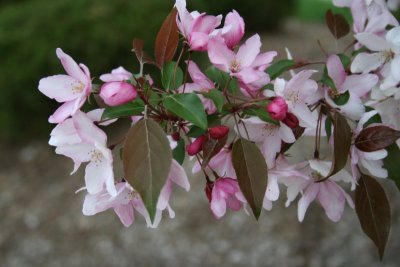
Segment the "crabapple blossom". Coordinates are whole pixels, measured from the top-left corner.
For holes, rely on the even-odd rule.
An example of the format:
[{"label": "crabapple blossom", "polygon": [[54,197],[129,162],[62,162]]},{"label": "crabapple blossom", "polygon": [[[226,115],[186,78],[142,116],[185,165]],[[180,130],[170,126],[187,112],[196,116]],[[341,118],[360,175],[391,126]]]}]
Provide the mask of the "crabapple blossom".
[{"label": "crabapple blossom", "polygon": [[270,64],[277,53],[273,51],[273,52],[260,53],[261,43],[259,34],[255,34],[246,41],[239,49],[237,53],[229,49],[222,38],[215,37],[210,39],[208,47],[208,55],[211,62],[214,66],[223,71],[229,73],[233,77],[238,78],[240,85],[251,91],[257,90],[270,81],[269,76],[264,71]]},{"label": "crabapple blossom", "polygon": [[105,133],[95,125],[91,119],[83,112],[77,111],[73,117],[57,125],[51,134],[49,144],[56,146],[56,153],[69,157],[74,161],[74,168],[71,174],[75,173],[79,167],[84,162],[89,162],[85,171],[85,182],[87,190],[91,194],[95,194],[103,190],[104,186],[112,196],[116,196],[116,191],[114,183],[113,164],[113,157],[111,151],[107,146],[107,137]]},{"label": "crabapple blossom", "polygon": [[222,15],[216,16],[207,15],[204,13],[200,13],[196,11],[189,13],[186,7],[186,0],[176,0],[175,5],[178,11],[178,14],[176,19],[178,27],[181,33],[185,38],[191,50],[196,51],[205,51],[211,34],[221,23]]},{"label": "crabapple blossom", "polygon": [[239,43],[245,32],[245,24],[242,17],[238,14],[236,10],[232,10],[234,11],[228,13],[226,16],[223,28],[215,30],[216,31],[212,32],[212,36],[221,36],[224,40],[227,46],[231,49],[232,49]]},{"label": "crabapple blossom", "polygon": [[[210,90],[215,88],[214,83],[201,71],[196,63],[192,61],[187,61],[188,71],[193,83],[187,83],[183,85],[178,88],[178,92],[184,93],[184,92],[188,93],[195,92],[204,93],[208,93]],[[207,113],[212,114],[216,112],[216,107],[213,101],[207,98],[200,94],[198,96],[202,102]]]},{"label": "crabapple blossom", "polygon": [[125,82],[110,82],[103,84],[100,90],[100,96],[103,100],[108,106],[118,106],[129,102],[135,99],[137,95],[136,89],[135,88],[132,84]]},{"label": "crabapple blossom", "polygon": [[225,215],[227,207],[235,211],[239,211],[243,206],[243,205],[247,203],[239,187],[237,180],[230,178],[218,178],[211,186],[211,194],[210,207],[212,212],[217,219],[219,219]]},{"label": "crabapple blossom", "polygon": [[[230,148],[226,147],[224,147],[214,156],[209,161],[207,170],[210,168],[222,177],[227,177],[236,178],[236,174],[232,163],[232,152]],[[197,173],[201,170],[201,166],[199,162],[195,162],[192,169],[192,173]]]},{"label": "crabapple blossom", "polygon": [[289,112],[294,114],[298,118],[300,122],[300,126],[304,127],[308,127],[315,128],[317,121],[316,117],[310,110],[308,106],[310,104],[312,104],[318,101],[320,97],[317,93],[318,87],[317,83],[309,78],[317,71],[311,70],[303,70],[293,76],[290,81],[285,81],[284,79],[278,78],[275,80],[274,87],[276,96],[279,96],[286,100],[288,107]]},{"label": "crabapple blossom", "polygon": [[295,142],[295,138],[293,133],[291,129],[283,123],[281,122],[277,125],[270,123],[265,122],[256,117],[250,117],[252,118],[242,119],[242,124],[239,124],[238,132],[245,137],[248,135],[250,140],[256,143],[260,148],[264,156],[269,167],[274,167],[276,155],[281,151],[281,146],[282,142],[289,143]]},{"label": "crabapple blossom", "polygon": [[169,204],[169,201],[172,191],[174,183],[189,192],[190,186],[185,171],[174,159],[171,164],[171,168],[166,182],[161,191],[157,204],[157,210],[153,224],[150,220],[150,217],[138,192],[127,182],[121,182],[116,184],[117,194],[114,196],[110,195],[105,189],[95,194],[87,194],[84,201],[83,210],[83,214],[89,216],[102,212],[108,209],[113,208],[116,214],[117,214],[124,226],[128,227],[135,221],[134,210],[138,211],[145,219],[148,227],[154,228],[157,227],[161,220],[163,210],[167,209],[171,218],[175,217],[175,213]]},{"label": "crabapple blossom", "polygon": [[70,56],[66,54],[59,48],[57,48],[56,53],[67,74],[56,75],[40,79],[38,88],[43,94],[52,99],[54,99],[58,102],[63,103],[49,118],[49,123],[60,123],[70,116],[75,114],[82,106],[85,103],[86,99],[90,93],[92,85],[89,69],[85,65],[81,64],[78,65]]}]

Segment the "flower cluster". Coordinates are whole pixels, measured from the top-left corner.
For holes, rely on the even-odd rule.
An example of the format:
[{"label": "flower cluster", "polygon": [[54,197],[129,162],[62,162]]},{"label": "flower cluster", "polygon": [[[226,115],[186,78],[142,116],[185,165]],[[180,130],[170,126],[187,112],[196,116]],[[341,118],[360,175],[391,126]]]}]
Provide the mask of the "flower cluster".
[{"label": "flower cluster", "polygon": [[[71,57],[58,48],[56,52],[67,74],[40,79],[39,89],[43,94],[64,104],[49,118],[49,122],[58,124],[51,133],[49,144],[56,147],[56,153],[71,158],[74,163],[73,174],[82,163],[86,163],[85,176],[83,214],[92,215],[112,208],[125,226],[131,225],[135,220],[134,209],[143,216],[149,227],[157,227],[162,217],[162,213],[166,208],[171,218],[176,216],[169,203],[174,184],[188,191],[190,187],[186,172],[182,166],[186,153],[193,162],[192,173],[203,172],[205,179],[205,197],[209,200],[211,212],[218,219],[226,215],[227,207],[234,211],[249,210],[258,218],[262,209],[271,210],[274,202],[279,199],[281,190],[286,190],[286,207],[298,198],[298,221],[303,221],[308,207],[314,201],[318,201],[329,219],[335,222],[341,220],[346,204],[351,208],[356,207],[361,223],[368,219],[358,207],[364,205],[365,198],[357,197],[355,203],[346,190],[355,190],[360,197],[369,183],[378,191],[382,191],[372,177],[396,179],[392,168],[400,153],[400,27],[390,10],[399,2],[378,0],[332,0],[337,6],[350,8],[354,21],[353,30],[355,39],[344,52],[332,52],[319,62],[306,61],[296,62],[288,52],[288,59],[275,61],[276,51],[261,52],[261,39],[258,33],[244,40],[245,26],[243,18],[234,10],[223,17],[187,10],[185,0],[177,0],[174,9],[164,23],[157,37],[154,60],[144,52],[141,41],[134,41],[134,51],[140,64],[140,72],[134,75],[122,67],[100,76],[99,84],[92,84],[93,78],[85,65],[76,63]],[[288,149],[303,136],[315,138],[314,157],[298,163],[288,157]],[[119,142],[110,143],[102,127],[111,127],[116,120],[128,120],[132,126]],[[328,25],[336,39],[349,33],[337,20],[346,21],[337,13]],[[191,59],[192,53],[206,53],[211,64],[205,71]],[[146,64],[154,64],[161,69],[161,81],[154,81],[144,70]],[[114,177],[113,162],[119,160],[118,151],[123,163],[124,177]],[[319,156],[322,138],[332,149],[332,157],[328,159]],[[92,94],[98,105],[89,112],[82,111],[83,105]],[[173,61],[179,40],[178,31],[182,38],[182,48],[177,61]],[[320,63],[323,71],[307,68]],[[290,70],[288,78],[283,78],[282,74]]]}]

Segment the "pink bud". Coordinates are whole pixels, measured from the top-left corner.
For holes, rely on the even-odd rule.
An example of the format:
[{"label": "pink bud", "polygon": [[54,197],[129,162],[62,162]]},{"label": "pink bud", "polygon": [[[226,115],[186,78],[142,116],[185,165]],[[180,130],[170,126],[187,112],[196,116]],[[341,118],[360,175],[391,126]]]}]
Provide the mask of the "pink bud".
[{"label": "pink bud", "polygon": [[205,140],[205,136],[203,135],[201,135],[192,143],[188,145],[187,145],[186,149],[187,153],[191,156],[195,155],[201,151],[202,149],[203,144]]},{"label": "pink bud", "polygon": [[118,106],[129,102],[136,98],[137,94],[135,87],[131,84],[124,82],[110,82],[102,85],[100,92],[100,96],[108,106]]},{"label": "pink bud", "polygon": [[221,125],[222,126],[216,126],[209,129],[208,131],[212,139],[220,139],[225,137],[229,132],[229,127]]},{"label": "pink bud", "polygon": [[226,27],[230,27],[229,31],[225,33],[223,33],[223,37],[227,46],[232,49],[233,48],[239,43],[244,34],[245,30],[245,26],[243,18],[234,10],[232,12],[228,13],[225,19],[225,23],[224,26]]},{"label": "pink bud", "polygon": [[276,97],[269,103],[266,109],[268,111],[272,118],[280,121],[284,120],[287,114],[288,110],[288,106],[286,103],[285,99],[284,99],[281,97]]},{"label": "pink bud", "polygon": [[288,113],[287,112],[286,117],[283,121],[286,125],[292,129],[293,129],[299,126],[299,121],[297,117],[293,114],[292,113]]}]

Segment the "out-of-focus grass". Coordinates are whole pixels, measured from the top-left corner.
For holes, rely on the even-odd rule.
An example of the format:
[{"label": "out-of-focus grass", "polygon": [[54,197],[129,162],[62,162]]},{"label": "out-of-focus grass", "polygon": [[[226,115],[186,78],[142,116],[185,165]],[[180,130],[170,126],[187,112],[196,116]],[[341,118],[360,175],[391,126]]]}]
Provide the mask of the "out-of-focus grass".
[{"label": "out-of-focus grass", "polygon": [[298,0],[296,14],[296,18],[304,21],[315,22],[322,22],[325,18],[325,14],[328,9],[332,9],[334,13],[338,13],[343,14],[350,22],[351,16],[349,10],[346,8],[342,8],[334,7],[331,0]]}]

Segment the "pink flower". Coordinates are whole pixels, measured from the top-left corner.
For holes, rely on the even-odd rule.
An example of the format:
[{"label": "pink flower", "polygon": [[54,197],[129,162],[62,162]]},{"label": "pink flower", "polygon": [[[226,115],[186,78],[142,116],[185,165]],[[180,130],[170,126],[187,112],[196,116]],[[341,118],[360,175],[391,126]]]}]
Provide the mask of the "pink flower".
[{"label": "pink flower", "polygon": [[[328,74],[332,79],[337,89],[331,89],[331,92],[327,92],[326,97],[327,102],[332,106],[340,108],[341,112],[345,114],[350,118],[356,120],[360,119],[365,110],[364,106],[361,100],[361,98],[369,93],[374,86],[378,83],[379,79],[377,75],[373,74],[361,74],[347,75],[345,70],[340,59],[337,55],[331,55],[327,61],[327,68]],[[347,103],[341,106],[337,106],[328,94],[334,94],[332,95],[342,94],[348,91],[350,93],[350,97]]]},{"label": "pink flower", "polygon": [[[232,163],[232,151],[227,147],[223,147],[216,155],[212,157],[208,164],[209,167],[218,174],[222,177],[227,177],[236,178],[236,174]],[[200,171],[201,167],[199,163],[197,161],[192,168],[192,173],[196,173]]]},{"label": "pink flower", "polygon": [[87,194],[84,201],[83,210],[83,214],[88,216],[93,215],[111,208],[113,208],[116,213],[125,227],[128,227],[135,221],[134,210],[138,211],[145,219],[148,227],[156,228],[160,222],[162,217],[162,212],[167,209],[171,218],[175,217],[175,213],[169,205],[169,201],[173,187],[173,183],[183,188],[187,191],[191,188],[185,172],[181,166],[173,159],[170,172],[166,182],[161,191],[157,204],[157,209],[155,218],[153,223],[151,223],[149,215],[138,192],[133,189],[127,182],[116,183],[117,194],[114,197],[104,190],[96,194]]},{"label": "pink flower", "polygon": [[[188,67],[188,71],[193,83],[187,83],[183,85],[178,88],[178,92],[183,93],[183,92],[188,93],[195,92],[204,93],[208,93],[210,90],[215,88],[214,83],[201,71],[196,63],[192,61],[187,61]],[[217,110],[214,103],[211,99],[207,98],[200,94],[198,94],[199,99],[200,98],[207,113],[208,114],[214,114]],[[185,88],[185,91],[182,89]]]},{"label": "pink flower", "polygon": [[310,111],[308,105],[314,103],[320,99],[320,97],[317,92],[318,86],[316,82],[309,78],[317,71],[309,70],[303,70],[293,76],[288,82],[283,79],[277,78],[274,84],[274,88],[276,95],[281,97],[285,99],[288,106],[289,112],[294,114],[298,118],[300,122],[300,126],[305,127],[315,128],[317,120],[316,116]]},{"label": "pink flower", "polygon": [[216,16],[218,17],[207,15],[204,13],[201,14],[196,11],[191,13],[188,12],[186,8],[186,0],[177,0],[175,5],[178,11],[177,20],[177,25],[180,31],[187,41],[191,50],[196,51],[206,51],[208,42],[211,34],[214,30],[214,29],[220,25],[222,19],[222,15]]},{"label": "pink flower", "polygon": [[57,125],[51,134],[49,144],[56,146],[56,153],[67,156],[74,161],[74,169],[71,174],[75,173],[79,167],[84,162],[89,162],[85,171],[85,181],[87,190],[91,194],[95,194],[103,190],[104,186],[112,196],[116,196],[116,191],[114,183],[113,164],[113,157],[111,151],[107,146],[107,137],[105,133],[95,125],[91,119],[84,113],[78,110],[72,117]]},{"label": "pink flower", "polygon": [[219,219],[225,215],[227,207],[235,211],[240,210],[243,206],[243,204],[247,203],[239,187],[237,180],[230,178],[218,178],[214,183],[212,187],[211,196],[210,207],[212,212],[217,219]]},{"label": "pink flower", "polygon": [[109,82],[104,84],[103,84],[102,88],[101,86],[100,96],[103,100],[108,106],[118,106],[129,102],[135,99],[137,95],[137,93],[135,87],[131,84],[124,82]]},{"label": "pink flower", "polygon": [[260,54],[261,43],[259,35],[257,34],[251,37],[241,46],[236,54],[228,48],[223,39],[217,37],[210,39],[208,47],[208,55],[211,62],[214,66],[225,72],[230,73],[231,76],[238,78],[241,86],[250,91],[254,91],[259,89],[270,81],[269,76],[264,71],[269,66],[273,59],[278,54],[275,52],[269,52]]},{"label": "pink flower", "polygon": [[239,43],[245,32],[245,26],[243,18],[234,10],[232,12],[228,13],[225,19],[224,26],[222,29],[218,29],[213,32],[212,35],[215,36],[221,36],[224,40],[227,46],[231,49],[232,49]]},{"label": "pink flower", "polygon": [[291,129],[282,122],[278,125],[267,123],[263,121],[256,117],[250,117],[252,118],[243,119],[239,126],[238,130],[241,134],[241,136],[245,137],[249,136],[249,140],[255,142],[260,148],[266,160],[267,164],[269,168],[273,168],[275,165],[275,159],[277,155],[281,150],[282,141],[286,143],[291,143],[295,142],[295,138]]},{"label": "pink flower", "polygon": [[133,75],[122,67],[119,67],[111,71],[111,73],[101,75],[100,78],[103,82],[117,82],[128,81],[133,78]]},{"label": "pink flower", "polygon": [[281,97],[276,97],[270,102],[266,108],[266,109],[269,113],[273,119],[282,121],[285,118],[288,111],[288,105],[287,105],[285,100]]},{"label": "pink flower", "polygon": [[63,103],[49,119],[49,123],[59,123],[64,121],[68,117],[75,114],[82,106],[86,100],[87,97],[90,93],[92,84],[91,82],[90,73],[87,67],[82,64],[78,65],[70,56],[66,54],[59,48],[57,48],[56,53],[67,74],[68,75],[57,75],[44,78],[40,80],[38,88],[43,94],[52,99],[54,99],[58,102]]}]

